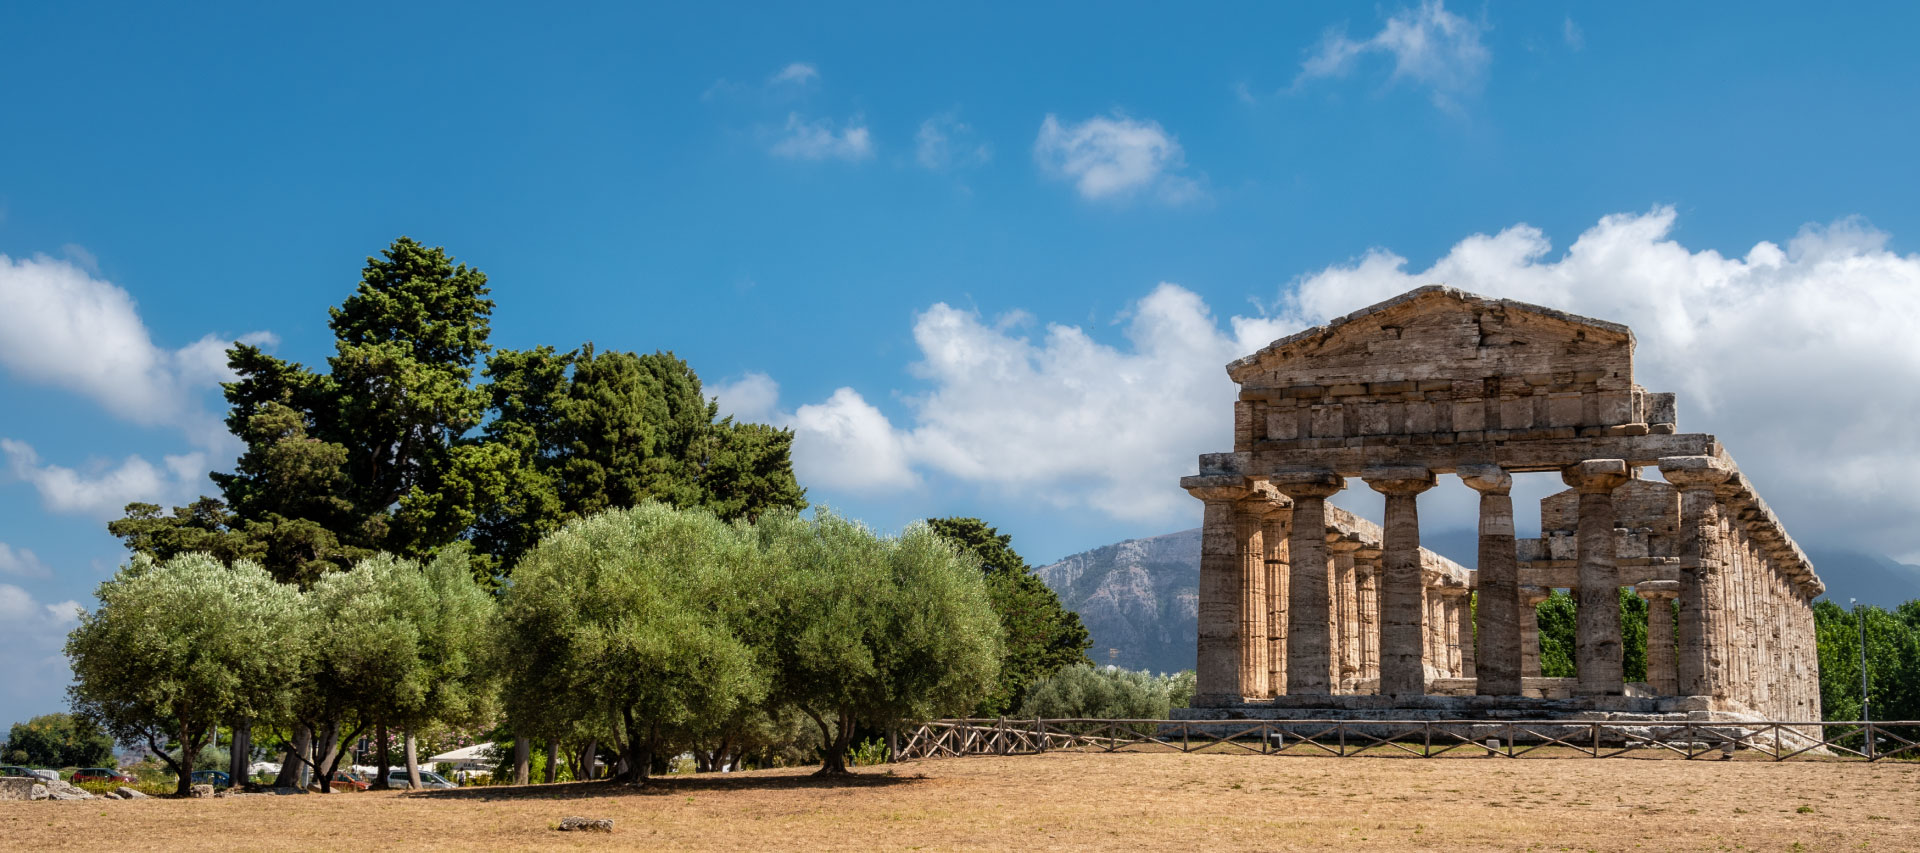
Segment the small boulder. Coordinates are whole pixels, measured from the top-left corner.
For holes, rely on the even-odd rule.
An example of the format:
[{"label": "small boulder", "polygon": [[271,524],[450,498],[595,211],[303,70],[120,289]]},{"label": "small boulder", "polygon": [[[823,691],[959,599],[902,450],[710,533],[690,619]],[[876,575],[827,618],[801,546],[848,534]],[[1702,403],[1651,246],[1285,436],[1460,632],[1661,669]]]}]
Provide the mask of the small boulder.
[{"label": "small boulder", "polygon": [[557,827],[558,831],[575,831],[612,833],[615,822],[611,819],[592,819],[575,816],[571,816],[562,819]]},{"label": "small boulder", "polygon": [[0,777],[0,800],[29,800],[29,791],[39,783],[35,779],[27,777]]},{"label": "small boulder", "polygon": [[47,786],[50,799],[63,801],[86,800],[95,799],[94,795],[85,790],[66,783],[51,783]]},{"label": "small boulder", "polygon": [[30,789],[29,799],[34,801],[47,800],[50,796],[49,790],[45,784],[33,784]]},{"label": "small boulder", "polygon": [[215,790],[211,784],[196,784],[191,786],[190,793],[190,797],[195,798],[210,798],[214,796]]},{"label": "small boulder", "polygon": [[108,800],[118,800],[123,798],[116,792],[110,791],[99,795],[100,798]]},{"label": "small boulder", "polygon": [[122,786],[116,789],[115,793],[119,794],[122,799],[148,799],[148,795],[130,787]]}]

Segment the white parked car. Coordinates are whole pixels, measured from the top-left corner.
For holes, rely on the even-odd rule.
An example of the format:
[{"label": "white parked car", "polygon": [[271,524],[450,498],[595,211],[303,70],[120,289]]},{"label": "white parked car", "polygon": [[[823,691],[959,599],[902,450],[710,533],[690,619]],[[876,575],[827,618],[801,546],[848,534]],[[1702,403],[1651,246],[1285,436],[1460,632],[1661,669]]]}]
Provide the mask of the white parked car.
[{"label": "white parked car", "polygon": [[[421,770],[419,775],[422,783],[422,789],[451,789],[459,787],[433,771]],[[411,787],[406,768],[391,768],[388,778],[389,787],[397,789],[406,789]]]}]

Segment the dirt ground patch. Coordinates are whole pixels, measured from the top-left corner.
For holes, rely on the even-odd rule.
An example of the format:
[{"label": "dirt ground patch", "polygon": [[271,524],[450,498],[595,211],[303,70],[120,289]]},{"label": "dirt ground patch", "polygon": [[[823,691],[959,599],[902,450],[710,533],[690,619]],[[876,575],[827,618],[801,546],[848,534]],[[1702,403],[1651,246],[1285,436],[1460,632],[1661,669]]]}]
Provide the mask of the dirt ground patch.
[{"label": "dirt ground patch", "polygon": [[[550,849],[799,850],[897,849],[1038,850],[1121,849],[1258,850],[1334,848],[1528,850],[1920,850],[1920,765],[1822,762],[1694,762],[1671,760],[1346,759],[1217,754],[1053,754],[931,760],[863,770],[852,783],[827,784],[794,770],[682,778],[641,789],[597,783],[408,794],[383,793],[120,802],[0,802],[0,848],[30,850]],[[550,828],[570,814],[617,821],[611,836],[559,833]]]}]

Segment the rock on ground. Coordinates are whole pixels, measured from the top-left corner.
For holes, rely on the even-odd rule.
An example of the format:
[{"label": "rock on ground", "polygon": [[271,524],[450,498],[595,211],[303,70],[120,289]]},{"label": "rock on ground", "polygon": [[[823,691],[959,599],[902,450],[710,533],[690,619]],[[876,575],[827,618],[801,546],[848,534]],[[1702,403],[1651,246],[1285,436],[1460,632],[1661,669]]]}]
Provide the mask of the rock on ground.
[{"label": "rock on ground", "polygon": [[122,799],[144,799],[149,798],[149,796],[133,788],[125,786],[122,786],[116,789],[115,793],[119,794]]},{"label": "rock on ground", "polygon": [[614,824],[613,819],[592,819],[575,816],[571,816],[562,819],[557,828],[560,831],[612,832]]}]

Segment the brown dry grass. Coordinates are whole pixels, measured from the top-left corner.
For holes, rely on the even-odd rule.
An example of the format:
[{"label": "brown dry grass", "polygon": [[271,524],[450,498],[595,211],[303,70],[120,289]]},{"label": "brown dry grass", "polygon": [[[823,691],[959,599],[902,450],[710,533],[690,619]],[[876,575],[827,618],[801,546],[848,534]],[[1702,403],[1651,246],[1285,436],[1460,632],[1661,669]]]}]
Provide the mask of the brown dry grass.
[{"label": "brown dry grass", "polygon": [[[479,789],[436,793],[234,798],[205,801],[0,803],[0,849],[216,850],[637,848],[686,850],[1009,849],[1283,850],[1361,846],[1383,849],[1610,850],[1920,850],[1920,766],[1897,764],[1657,760],[1345,759],[1221,754],[1054,754],[937,760],[866,769],[852,783],[823,783],[792,770],[675,779],[642,790],[599,784]],[[562,834],[549,828],[569,814],[616,819],[613,836]]]}]

